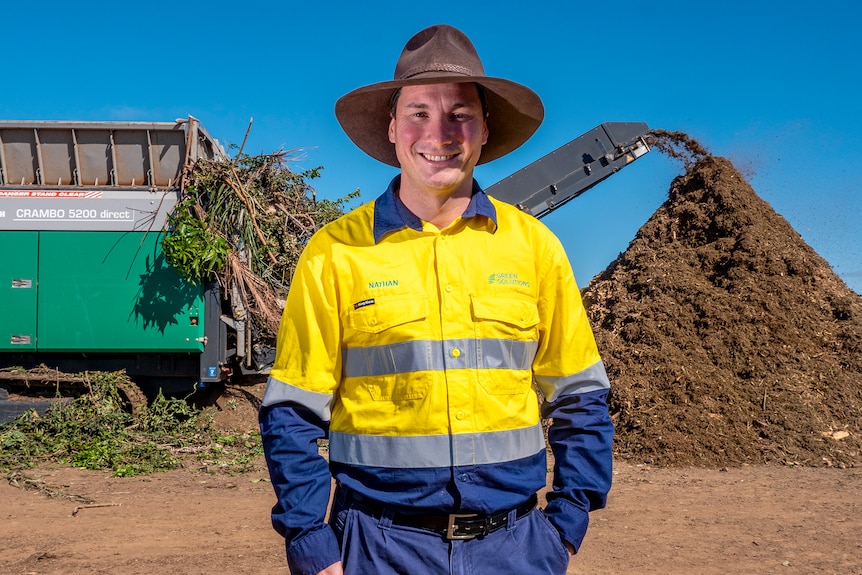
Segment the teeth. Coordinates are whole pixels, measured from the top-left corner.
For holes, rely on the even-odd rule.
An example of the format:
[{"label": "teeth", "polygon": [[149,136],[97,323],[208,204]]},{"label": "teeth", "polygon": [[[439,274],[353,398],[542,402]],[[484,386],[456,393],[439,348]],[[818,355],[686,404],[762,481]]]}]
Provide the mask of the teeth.
[{"label": "teeth", "polygon": [[455,156],[454,154],[450,155],[435,155],[423,154],[423,156],[427,159],[431,161],[445,161]]}]

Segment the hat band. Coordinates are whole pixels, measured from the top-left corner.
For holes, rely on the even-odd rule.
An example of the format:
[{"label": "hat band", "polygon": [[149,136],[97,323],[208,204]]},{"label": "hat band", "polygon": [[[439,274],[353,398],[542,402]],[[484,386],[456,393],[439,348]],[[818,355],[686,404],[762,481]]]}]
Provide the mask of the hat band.
[{"label": "hat band", "polygon": [[431,65],[409,69],[405,73],[401,74],[399,79],[408,79],[423,74],[435,72],[441,72],[454,73],[466,76],[474,76],[472,69],[466,67],[453,64],[431,64]]}]

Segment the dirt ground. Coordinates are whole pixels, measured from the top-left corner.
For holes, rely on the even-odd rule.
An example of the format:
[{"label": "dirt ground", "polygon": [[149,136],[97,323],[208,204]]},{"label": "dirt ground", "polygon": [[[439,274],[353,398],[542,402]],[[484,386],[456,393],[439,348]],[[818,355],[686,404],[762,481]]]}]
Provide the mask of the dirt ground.
[{"label": "dirt ground", "polygon": [[[608,508],[592,514],[591,528],[580,553],[571,561],[569,575],[604,574],[821,574],[862,575],[862,469],[755,465],[711,469],[687,467],[661,468],[629,461],[618,461]],[[193,467],[136,478],[113,478],[107,473],[54,466],[28,471],[0,482],[0,573],[16,575],[287,573],[281,538],[270,527],[269,514],[274,498],[262,458],[254,471],[238,476],[211,474]],[[214,403],[219,409],[216,422],[225,430],[244,431],[255,427],[255,399],[262,387],[229,387]]]},{"label": "dirt ground", "polygon": [[[591,527],[580,553],[572,560],[568,574],[789,574],[862,575],[862,470],[755,466],[717,470],[692,468],[664,469],[618,462],[608,508],[593,513]],[[262,464],[257,471],[239,476],[209,475],[193,470],[179,470],[141,478],[112,478],[107,473],[66,468],[45,468],[26,474],[55,496],[3,482],[0,486],[0,572],[17,575],[287,573],[281,538],[271,529],[268,514],[274,498]]]}]

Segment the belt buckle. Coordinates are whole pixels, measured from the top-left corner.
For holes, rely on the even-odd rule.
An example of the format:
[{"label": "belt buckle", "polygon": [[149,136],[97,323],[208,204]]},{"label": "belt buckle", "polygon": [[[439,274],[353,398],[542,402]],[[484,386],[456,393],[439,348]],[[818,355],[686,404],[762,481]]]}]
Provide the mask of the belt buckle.
[{"label": "belt buckle", "polygon": [[[473,539],[481,533],[476,533],[458,534],[455,532],[457,528],[456,520],[462,518],[476,518],[480,516],[477,514],[449,514],[448,516],[446,536],[448,540],[464,540]],[[484,534],[485,528],[483,526],[482,534]]]}]

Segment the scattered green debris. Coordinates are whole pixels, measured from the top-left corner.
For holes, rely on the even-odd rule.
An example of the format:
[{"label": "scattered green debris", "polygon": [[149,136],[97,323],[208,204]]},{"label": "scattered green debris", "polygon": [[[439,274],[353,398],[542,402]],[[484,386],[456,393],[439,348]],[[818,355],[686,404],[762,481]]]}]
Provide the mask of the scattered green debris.
[{"label": "scattered green debris", "polygon": [[110,470],[114,476],[136,476],[178,468],[192,462],[206,472],[242,473],[252,469],[255,459],[262,454],[260,438],[255,434],[224,435],[213,427],[213,418],[210,411],[198,409],[184,399],[166,398],[160,394],[148,404],[132,411],[120,390],[125,386],[133,385],[124,372],[91,372],[86,374],[89,387],[87,392],[68,402],[59,402],[41,416],[29,411],[13,422],[0,425],[0,471],[8,473],[50,462],[65,464],[87,469]]}]

